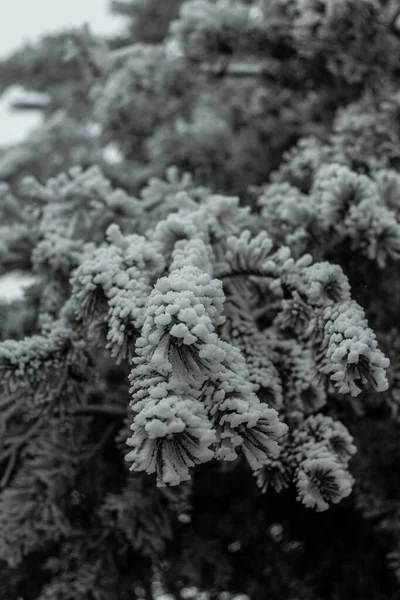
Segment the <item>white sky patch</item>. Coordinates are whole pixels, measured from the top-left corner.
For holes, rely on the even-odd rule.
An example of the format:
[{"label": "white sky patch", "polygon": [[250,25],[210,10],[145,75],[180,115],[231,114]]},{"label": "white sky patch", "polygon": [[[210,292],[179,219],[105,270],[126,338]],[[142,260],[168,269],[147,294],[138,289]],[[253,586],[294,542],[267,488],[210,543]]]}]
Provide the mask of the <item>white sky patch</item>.
[{"label": "white sky patch", "polygon": [[40,126],[42,119],[40,111],[12,111],[9,107],[14,101],[31,98],[34,101],[34,97],[24,92],[22,88],[18,86],[11,86],[0,98],[0,146],[15,144],[21,141],[34,129]]},{"label": "white sky patch", "polygon": [[109,13],[109,0],[68,0],[68,2],[62,2],[51,0],[13,0],[9,2],[4,2],[4,6],[0,6],[0,58],[4,57],[27,42],[35,42],[44,34],[56,33],[61,30],[81,26],[85,23],[89,24],[94,33],[108,35],[120,31],[125,21],[121,18]]},{"label": "white sky patch", "polygon": [[[56,33],[63,30],[88,24],[93,33],[108,36],[123,30],[126,20],[109,13],[109,0],[68,0],[68,2],[57,2],[53,0],[13,0],[7,3],[7,8],[1,6],[4,0],[0,0],[0,60],[4,58],[28,42],[36,42],[43,35]],[[20,88],[13,87],[0,97],[0,146],[19,143],[35,128],[41,125],[41,116],[39,112],[33,111],[14,112],[9,110],[10,103],[22,96]]]},{"label": "white sky patch", "polygon": [[110,142],[103,150],[103,157],[110,165],[119,164],[123,161],[123,155],[115,143]]},{"label": "white sky patch", "polygon": [[23,299],[25,289],[34,283],[36,280],[35,276],[15,272],[11,272],[0,277],[0,301],[5,301],[10,302]]},{"label": "white sky patch", "polygon": [[[63,30],[83,26],[86,22],[94,34],[110,36],[123,30],[126,20],[110,14],[109,9],[110,0],[70,0],[63,2],[52,0],[13,0],[9,2],[0,0],[0,60],[5,58],[26,43],[36,43],[43,35],[56,33]],[[14,86],[6,91],[0,98],[0,147],[20,143],[34,129],[40,126],[42,119],[40,112],[34,111],[13,112],[9,110],[10,103],[22,97],[21,88]],[[10,273],[0,278],[0,299],[12,301],[23,297],[25,287],[33,282],[32,278],[28,278],[21,274]],[[115,153],[111,152],[112,160],[117,160]]]}]

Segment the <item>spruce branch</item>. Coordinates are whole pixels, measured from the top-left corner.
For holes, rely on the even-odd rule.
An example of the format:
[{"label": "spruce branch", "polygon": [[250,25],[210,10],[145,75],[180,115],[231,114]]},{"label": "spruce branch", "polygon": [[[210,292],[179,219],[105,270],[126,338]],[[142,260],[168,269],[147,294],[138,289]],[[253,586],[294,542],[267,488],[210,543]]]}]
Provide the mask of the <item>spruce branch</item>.
[{"label": "spruce branch", "polygon": [[6,439],[5,441],[10,447],[2,452],[0,459],[1,463],[8,458],[9,460],[7,464],[6,470],[0,482],[0,489],[7,487],[9,482],[19,454],[24,446],[31,440],[39,429],[43,424],[43,419],[39,416],[32,426],[28,428],[26,432],[23,434]]},{"label": "spruce branch", "polygon": [[[189,57],[173,57],[173,60],[177,60],[187,64],[189,68],[197,68],[201,73],[216,76],[220,76],[236,78],[252,78],[263,77],[275,79],[278,77],[281,70],[281,62],[276,59],[268,58],[268,60],[260,60],[257,62],[250,62],[242,60],[231,60],[223,65],[216,63],[208,64]],[[132,44],[109,51],[109,56],[111,63],[114,64],[129,57],[137,51],[137,44]]]},{"label": "spruce branch", "polygon": [[[35,419],[33,424],[29,426],[25,432],[16,436],[6,436],[4,428],[4,439],[1,444],[2,451],[0,455],[0,463],[9,458],[7,467],[0,484],[0,489],[7,486],[11,476],[19,454],[24,446],[33,438],[45,421],[54,411],[56,403],[64,388],[67,382],[68,373],[68,369],[64,369],[58,386],[49,402],[43,406],[39,414]],[[9,417],[13,415],[15,411],[13,411],[7,416]],[[4,446],[9,447],[4,450]]]},{"label": "spruce branch", "polygon": [[84,454],[82,458],[84,462],[90,462],[104,447],[114,431],[118,425],[114,422],[109,425],[103,433],[99,441],[89,447]]},{"label": "spruce branch", "polygon": [[[391,339],[384,334],[398,317],[400,238],[400,96],[397,91],[398,41],[381,26],[395,0],[285,1],[211,0],[138,0],[147,9],[183,5],[164,43],[128,45],[113,51],[87,29],[60,36],[17,59],[17,70],[25,84],[48,90],[48,103],[23,97],[14,104],[21,109],[45,109],[45,125],[20,146],[0,151],[0,172],[11,184],[0,187],[3,222],[0,233],[0,267],[23,262],[40,277],[36,292],[26,299],[36,318],[28,333],[21,316],[21,339],[7,340],[0,345],[2,396],[0,400],[0,557],[16,564],[32,558],[52,572],[39,594],[42,599],[79,600],[85,595],[104,600],[158,595],[151,583],[173,581],[173,594],[183,597],[183,586],[195,585],[209,596],[234,596],[231,585],[252,597],[281,596],[293,550],[307,558],[311,542],[293,544],[299,532],[293,493],[284,494],[279,504],[280,540],[271,537],[274,497],[268,499],[268,511],[248,477],[252,471],[262,492],[294,491],[299,503],[321,512],[348,497],[353,487],[351,458],[359,445],[355,504],[380,508],[375,520],[393,524],[397,511],[387,512],[385,473],[379,468],[377,492],[373,464],[379,455],[357,442],[361,420],[351,424],[351,433],[337,420],[358,396],[391,390],[393,404],[398,403],[397,330]],[[277,559],[278,582],[258,574]],[[61,47],[69,36],[69,64],[61,67]],[[333,554],[338,545],[322,538],[321,553]],[[338,523],[347,512],[346,502],[328,521]],[[266,536],[276,542],[271,561],[265,544]],[[378,348],[385,337],[392,365]],[[19,174],[32,172],[19,188]],[[133,28],[119,39],[135,39]],[[345,598],[335,577],[335,594]],[[244,565],[240,551],[253,555]],[[326,554],[315,569],[324,569]],[[123,457],[131,464],[128,478]]]}]

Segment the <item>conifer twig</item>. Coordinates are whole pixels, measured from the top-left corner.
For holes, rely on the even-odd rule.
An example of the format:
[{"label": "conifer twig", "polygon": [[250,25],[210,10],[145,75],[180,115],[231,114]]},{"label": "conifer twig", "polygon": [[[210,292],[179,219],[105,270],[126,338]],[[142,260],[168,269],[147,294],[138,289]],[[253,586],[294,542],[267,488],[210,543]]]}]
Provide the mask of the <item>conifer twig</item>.
[{"label": "conifer twig", "polygon": [[[33,436],[43,423],[43,417],[51,412],[52,408],[53,408],[52,403],[50,403],[44,407],[32,425],[22,434],[2,440],[2,447],[7,443],[8,448],[0,457],[0,461],[9,458],[6,470],[0,482],[0,488],[7,487],[19,453],[21,449]],[[60,383],[55,392],[54,398],[58,398],[62,391],[67,380],[67,375],[68,371],[66,368],[62,374]]]},{"label": "conifer twig", "polygon": [[9,459],[5,472],[0,482],[0,489],[6,487],[8,484],[17,460],[18,455],[22,447],[33,435],[42,423],[41,415],[39,415],[35,422],[24,434],[7,440],[7,442],[11,442],[12,446],[2,454],[1,459],[2,461],[7,458]]},{"label": "conifer twig", "polygon": [[84,415],[97,414],[108,415],[118,417],[122,417],[126,416],[126,408],[108,404],[102,405],[93,405],[77,407],[73,412],[74,415]]},{"label": "conifer twig", "polygon": [[[218,61],[210,65],[203,63],[198,63],[198,67],[203,73],[216,74],[233,77],[252,77],[267,76],[276,77],[281,70],[281,65],[280,61],[269,58],[268,60],[263,60],[256,63],[244,61],[230,61],[222,71],[222,73]],[[109,54],[112,63],[130,56],[137,49],[137,44],[132,44],[111,50]],[[182,59],[193,65],[196,61],[191,60],[183,55]]]},{"label": "conifer twig", "polygon": [[115,422],[112,422],[107,428],[98,442],[93,445],[84,456],[86,462],[90,461],[96,454],[102,450],[109,438],[113,432],[116,426]]}]

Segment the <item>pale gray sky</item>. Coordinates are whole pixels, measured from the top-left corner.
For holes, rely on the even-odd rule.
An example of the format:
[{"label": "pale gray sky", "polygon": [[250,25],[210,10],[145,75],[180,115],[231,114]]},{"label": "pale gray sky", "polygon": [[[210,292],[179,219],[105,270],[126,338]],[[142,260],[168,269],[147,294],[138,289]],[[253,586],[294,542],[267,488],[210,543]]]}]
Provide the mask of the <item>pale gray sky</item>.
[{"label": "pale gray sky", "polygon": [[[108,13],[108,0],[12,0],[8,2],[4,0],[0,0],[0,59],[6,56],[26,42],[36,41],[44,33],[52,33],[65,28],[82,26],[85,22],[89,24],[93,32],[106,35],[120,30],[123,25],[123,20]],[[0,98],[0,145],[11,144],[21,141],[28,131],[40,124],[40,117],[35,113],[19,115],[8,112],[8,106],[12,98],[18,97],[18,90],[12,88]]]},{"label": "pale gray sky", "polygon": [[109,0],[9,0],[0,0],[0,58],[19,46],[25,41],[31,41],[37,39],[41,34],[54,32],[62,28],[81,25],[87,21],[95,33],[109,33],[119,28],[121,21],[108,13]]},{"label": "pale gray sky", "polygon": [[[42,34],[55,32],[59,30],[88,23],[94,33],[109,34],[120,30],[123,25],[123,20],[114,17],[107,12],[108,0],[0,0],[0,59],[6,56],[26,42],[36,41]],[[12,144],[23,140],[28,131],[40,124],[40,117],[36,114],[24,114],[20,115],[8,112],[8,106],[12,98],[18,97],[18,90],[14,88],[7,91],[0,99],[0,145]],[[25,281],[19,275],[11,274],[4,278],[0,277],[0,297],[10,299],[20,297]]]}]

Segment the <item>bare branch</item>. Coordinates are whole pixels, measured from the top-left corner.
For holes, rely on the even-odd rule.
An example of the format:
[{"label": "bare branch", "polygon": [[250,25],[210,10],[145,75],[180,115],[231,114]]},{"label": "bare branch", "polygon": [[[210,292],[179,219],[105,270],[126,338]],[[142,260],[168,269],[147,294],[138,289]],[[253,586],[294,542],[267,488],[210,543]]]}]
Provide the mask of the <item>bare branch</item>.
[{"label": "bare branch", "polygon": [[[192,64],[197,64],[200,71],[209,74],[241,78],[250,77],[259,77],[264,76],[277,77],[281,69],[281,61],[275,60],[270,58],[267,60],[256,62],[240,61],[236,62],[230,61],[221,71],[221,66],[218,61],[208,64],[205,62],[201,63],[191,60],[183,56],[180,59]],[[113,63],[121,59],[129,57],[134,51],[137,46],[136,44],[132,44],[117,49],[111,50],[109,54],[110,62]]]},{"label": "bare branch", "polygon": [[13,111],[42,111],[48,107],[49,102],[43,101],[43,102],[24,100],[18,100],[11,103],[10,108]]}]

